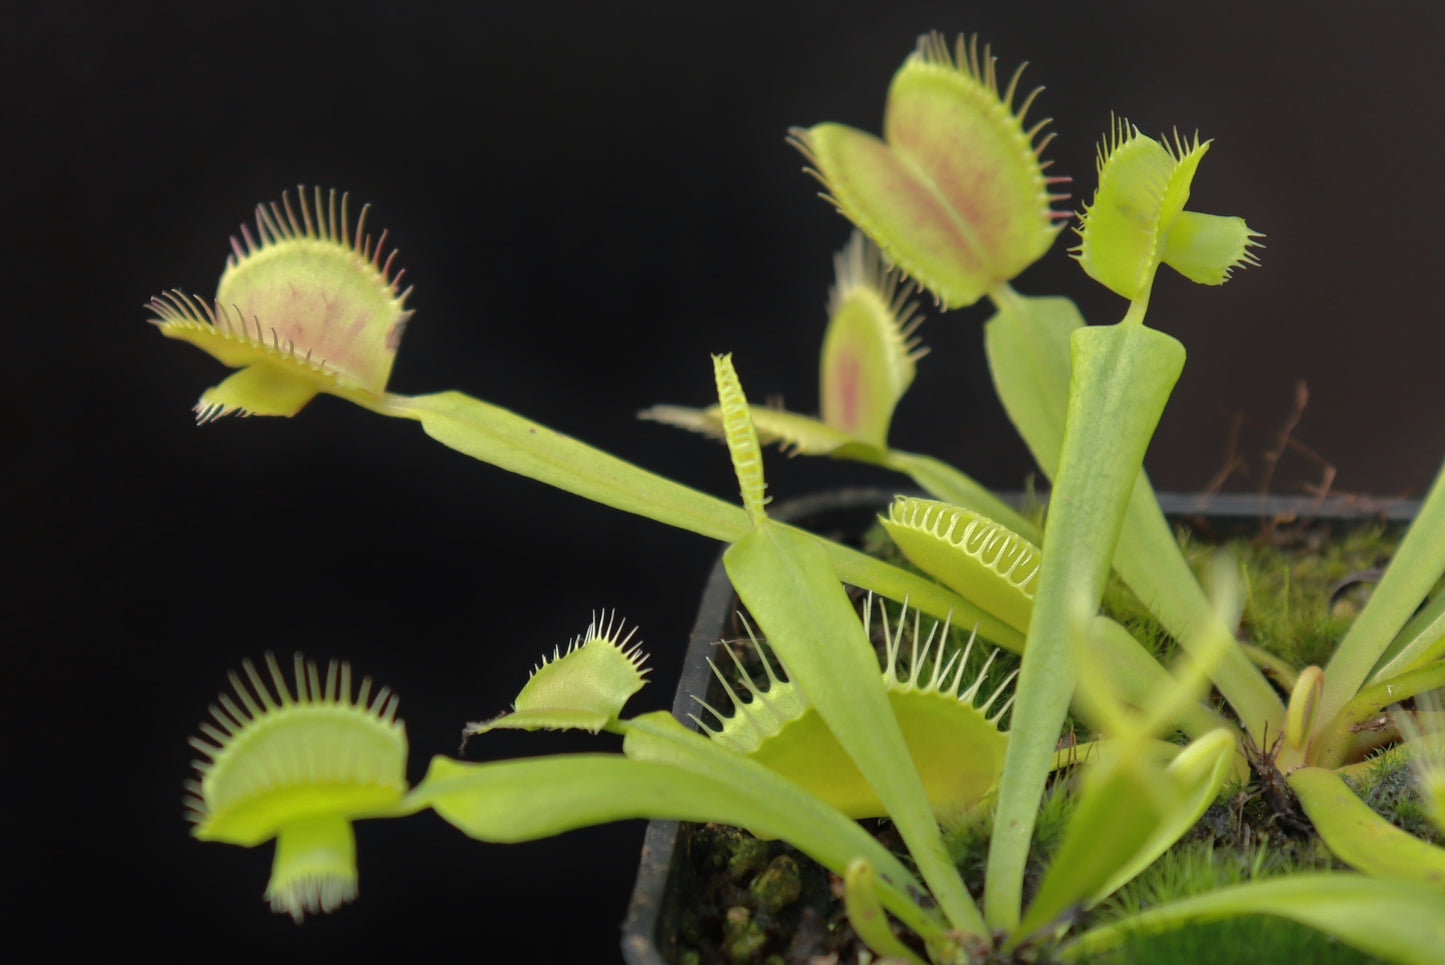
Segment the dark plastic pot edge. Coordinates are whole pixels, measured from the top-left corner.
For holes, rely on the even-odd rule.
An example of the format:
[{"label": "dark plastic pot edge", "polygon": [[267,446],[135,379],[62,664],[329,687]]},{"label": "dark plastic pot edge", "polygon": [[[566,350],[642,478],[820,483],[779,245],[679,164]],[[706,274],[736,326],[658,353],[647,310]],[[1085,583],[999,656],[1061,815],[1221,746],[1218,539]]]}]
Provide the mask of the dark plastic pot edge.
[{"label": "dark plastic pot edge", "polygon": [[[675,908],[667,902],[683,822],[657,820],[648,823],[634,888],[622,930],[621,948],[627,965],[671,965],[675,960]],[[1222,521],[1283,518],[1406,521],[1417,515],[1419,501],[1363,497],[1259,496],[1248,494],[1196,494],[1158,493],[1158,500],[1166,516],[1179,519],[1197,515]],[[713,677],[707,660],[732,614],[734,595],[720,555],[707,581],[688,644],[687,655],[672,708],[673,715],[696,730],[690,716],[698,706],[692,695],[706,694]],[[859,487],[825,492],[788,501],[770,513],[774,518],[818,528],[832,515],[861,515],[861,511],[885,508],[897,491]],[[1028,498],[1022,493],[1006,493],[1003,498],[1017,506]]]}]

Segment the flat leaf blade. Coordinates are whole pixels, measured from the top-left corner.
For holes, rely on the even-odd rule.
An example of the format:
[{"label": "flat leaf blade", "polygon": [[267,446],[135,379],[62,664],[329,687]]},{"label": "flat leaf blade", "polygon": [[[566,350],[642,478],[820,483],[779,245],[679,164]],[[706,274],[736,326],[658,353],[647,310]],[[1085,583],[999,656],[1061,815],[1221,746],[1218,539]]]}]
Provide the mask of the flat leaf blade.
[{"label": "flat leaf blade", "polygon": [[1121,944],[1130,933],[1150,933],[1173,929],[1189,923],[1252,914],[1278,916],[1311,927],[1362,951],[1405,965],[1432,965],[1438,963],[1440,949],[1445,946],[1445,901],[1439,895],[1410,883],[1353,874],[1299,874],[1226,888],[1160,906],[1107,926],[1090,930],[1065,947],[1066,958],[1090,957]]},{"label": "flat leaf blade", "polygon": [[[1445,851],[1392,825],[1366,805],[1334,771],[1317,767],[1304,767],[1289,773],[1287,779],[1318,833],[1333,854],[1349,865],[1372,876],[1405,880],[1445,893]],[[1445,897],[1441,897],[1443,914],[1445,912]]]}]

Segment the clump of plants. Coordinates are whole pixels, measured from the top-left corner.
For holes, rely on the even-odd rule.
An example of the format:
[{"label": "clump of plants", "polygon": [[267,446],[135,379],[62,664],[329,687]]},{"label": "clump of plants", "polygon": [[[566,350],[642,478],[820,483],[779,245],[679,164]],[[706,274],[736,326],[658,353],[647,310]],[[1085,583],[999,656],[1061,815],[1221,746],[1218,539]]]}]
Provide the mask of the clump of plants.
[{"label": "clump of plants", "polygon": [[[766,652],[762,682],[726,683],[726,705],[706,708],[699,733],[664,712],[623,717],[625,703],[644,683],[643,655],[619,621],[601,619],[539,666],[507,713],[465,726],[475,748],[496,728],[606,730],[623,736],[622,751],[476,763],[436,755],[418,786],[404,784],[406,745],[394,698],[297,658],[292,683],[268,657],[269,681],[250,666],[212,708],[189,805],[197,837],[251,846],[277,839],[269,902],[295,918],[335,909],[357,895],[352,821],[433,810],[474,839],[512,843],[624,817],[670,818],[727,825],[786,842],[837,876],[849,923],[876,954],[917,963],[1091,958],[1128,951],[1141,936],[1257,916],[1283,920],[1392,962],[1430,962],[1445,939],[1445,852],[1423,833],[1441,826],[1445,725],[1430,698],[1445,682],[1445,485],[1437,479],[1370,596],[1330,652],[1300,648],[1297,663],[1239,642],[1240,613],[1255,585],[1231,555],[1211,556],[1201,581],[1180,549],[1142,468],[1143,455],[1186,359],[1183,345],[1145,322],[1154,278],[1162,265],[1207,286],[1255,263],[1259,236],[1242,218],[1190,211],[1190,188],[1212,143],[1176,134],[1156,139],[1119,117],[1099,144],[1097,187],[1075,222],[1079,266],[1128,303],[1117,323],[1088,325],[1069,299],[1016,292],[1010,281],[1051,249],[1074,216],[1045,156],[1048,122],[1024,119],[1039,93],[1000,79],[989,48],[928,33],[891,81],[881,137],[827,122],[790,133],[831,203],[859,229],[840,256],[821,359],[822,393],[818,416],[749,405],[730,356],[713,357],[715,406],[656,406],[647,416],[723,438],[739,482],[740,504],[705,495],[458,391],[402,396],[385,387],[410,312],[390,255],[335,193],[307,192],[258,208],[255,233],[242,229],[213,300],[172,291],[150,303],[159,331],[202,348],[237,372],[200,396],[198,422],[236,415],[293,415],[322,391],[381,415],[413,420],[440,443],[505,469],[726,543],[725,568]],[[1052,487],[1043,525],[1020,514],[954,466],[888,445],[890,422],[919,362],[915,290],[947,309],[991,301],[984,341],[997,394]],[[882,525],[911,567],[896,565],[774,520],[768,514],[762,445],[774,441],[797,453],[871,462],[900,472],[929,496],[899,496]],[[1251,774],[1329,854],[1329,870],[1267,875],[1268,843],[1258,866],[1210,878],[1178,843]],[[1373,811],[1350,784],[1381,745],[1407,760],[1422,822],[1405,831]],[[1100,611],[1111,572],[1125,584],[1179,653],[1161,661],[1155,638]],[[997,682],[920,615],[967,630],[971,644],[1020,654],[1016,680]],[[1041,806],[1056,797],[1063,808],[1044,871],[1028,874]],[[796,888],[790,871],[768,862],[762,898],[780,903]],[[903,613],[854,608],[844,583],[908,606]],[[886,817],[900,847],[886,847],[857,820]],[[1066,797],[1049,793],[1052,773],[1071,766]],[[958,861],[970,853],[985,873],[966,881]],[[754,941],[740,915],[730,940]]]}]

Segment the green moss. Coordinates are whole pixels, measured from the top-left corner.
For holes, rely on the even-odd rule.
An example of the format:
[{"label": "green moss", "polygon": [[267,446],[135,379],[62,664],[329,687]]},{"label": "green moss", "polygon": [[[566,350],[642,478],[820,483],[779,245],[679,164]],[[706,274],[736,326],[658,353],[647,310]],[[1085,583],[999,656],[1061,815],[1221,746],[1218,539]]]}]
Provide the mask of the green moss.
[{"label": "green moss", "polygon": [[1102,610],[1125,628],[1150,652],[1166,660],[1172,656],[1173,643],[1157,619],[1117,575],[1110,573],[1102,600]]},{"label": "green moss", "polygon": [[731,828],[732,832],[727,838],[730,850],[727,856],[727,875],[734,880],[744,879],[755,874],[767,865],[769,858],[769,849],[766,843],[748,834]]},{"label": "green moss", "polygon": [[[1244,579],[1245,601],[1242,626],[1247,641],[1297,667],[1325,664],[1374,585],[1368,578],[1341,590],[1337,600],[1330,597],[1345,578],[1379,569],[1387,563],[1398,539],[1399,531],[1376,524],[1350,525],[1313,523],[1272,530],[1268,540],[1260,536],[1237,536],[1220,542],[1203,539],[1185,525],[1176,531],[1184,554],[1202,580],[1211,556],[1222,549],[1239,558]],[[1103,608],[1154,653],[1170,657],[1174,646],[1151,613],[1117,577],[1112,577],[1106,589]]]},{"label": "green moss", "polygon": [[[1342,590],[1337,603],[1330,599],[1343,580],[1385,567],[1395,547],[1398,533],[1374,523],[1354,527],[1320,525],[1275,532],[1276,540],[1234,539],[1227,544],[1239,557],[1244,575],[1245,603],[1242,626],[1252,642],[1298,667],[1325,664],[1373,587],[1373,576]],[[1210,549],[1186,537],[1181,541],[1198,569],[1207,557]]]},{"label": "green moss", "polygon": [[774,858],[762,873],[753,878],[748,889],[751,896],[761,910],[775,914],[798,899],[801,892],[801,881],[798,865],[791,856],[784,854]]},{"label": "green moss", "polygon": [[1146,869],[1103,902],[1094,913],[1093,924],[1104,924],[1176,900],[1237,884],[1303,871],[1320,871],[1339,867],[1325,850],[1312,840],[1297,841],[1291,846],[1278,840],[1256,836],[1252,845],[1215,834],[1203,823]]},{"label": "green moss", "polygon": [[[1035,826],[1025,872],[1025,897],[1032,894],[1057,849],[1075,805],[1072,774],[1064,773],[1056,775],[1044,800]],[[981,897],[990,838],[992,831],[993,801],[989,798],[963,820],[945,829],[944,840],[951,857],[976,897]]]},{"label": "green moss", "polygon": [[1445,835],[1428,817],[1415,775],[1406,757],[1398,748],[1392,746],[1381,751],[1369,760],[1369,766],[1346,778],[1348,782],[1367,805],[1395,826],[1422,839],[1445,847]]}]

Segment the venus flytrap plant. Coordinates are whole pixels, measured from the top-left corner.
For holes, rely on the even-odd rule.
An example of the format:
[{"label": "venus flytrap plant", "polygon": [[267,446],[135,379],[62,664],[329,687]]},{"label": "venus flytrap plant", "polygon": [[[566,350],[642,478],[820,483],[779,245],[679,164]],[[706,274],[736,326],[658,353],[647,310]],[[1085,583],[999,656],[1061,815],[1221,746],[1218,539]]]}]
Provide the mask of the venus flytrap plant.
[{"label": "venus flytrap plant", "polygon": [[[1016,293],[1010,281],[1047,251],[1063,222],[1043,155],[1045,121],[1025,129],[1016,73],[1002,94],[988,48],[927,34],[893,79],[881,139],[834,123],[791,132],[833,204],[862,230],[839,257],[822,357],[820,418],[748,405],[728,356],[713,359],[719,405],[700,410],[658,405],[646,416],[722,436],[735,466],[743,505],[702,494],[458,391],[408,397],[386,389],[392,361],[410,312],[391,256],[333,192],[258,208],[256,236],[243,227],[213,301],[172,291],[149,305],[162,334],[193,343],[239,371],[200,397],[198,422],[228,414],[293,415],[318,393],[337,395],[381,415],[416,420],[431,437],[468,455],[596,501],[727,542],[726,570],[774,655],[762,683],[723,684],[732,704],[695,734],[667,714],[620,715],[643,681],[641,652],[619,624],[601,621],[537,668],[508,714],[466,727],[464,739],[504,727],[604,730],[623,735],[623,752],[482,763],[437,757],[416,789],[404,786],[405,745],[393,702],[351,698],[349,676],[298,669],[294,700],[273,664],[276,701],[248,665],[252,686],[222,700],[192,804],[198,836],[248,845],[278,838],[272,905],[295,915],[330,909],[356,893],[350,821],[432,809],[475,839],[516,842],[628,816],[717,821],[788,841],[842,877],[857,932],[881,954],[922,961],[893,935],[882,910],[919,935],[932,962],[999,961],[1034,945],[1071,958],[1111,949],[1129,929],[1173,928],[1195,916],[1265,914],[1296,920],[1396,962],[1427,962],[1445,939],[1445,850],[1391,827],[1362,804],[1343,778],[1374,745],[1358,727],[1392,713],[1438,821],[1439,715],[1397,709],[1445,686],[1445,593],[1435,591],[1445,570],[1445,474],[1436,483],[1372,598],[1325,666],[1282,669],[1293,689],[1285,701],[1233,637],[1239,619],[1225,571],[1209,595],[1189,569],[1142,469],[1142,457],[1185,360],[1181,344],[1144,323],[1159,266],[1214,285],[1253,259],[1258,236],[1240,219],[1187,211],[1190,189],[1210,142],[1149,138],[1124,119],[1113,121],[1098,154],[1099,188],[1081,216],[1076,256],[1086,273],[1129,301],[1118,324],[1090,327],[1069,300]],[[991,300],[984,342],[998,396],[1054,489],[1042,531],[953,466],[888,445],[895,410],[920,359],[914,285],[947,308]],[[1254,746],[1253,765],[1294,792],[1329,849],[1362,872],[1246,882],[1096,926],[1086,911],[1151,864],[1199,818],[1229,774],[1244,774],[1239,745]],[[898,499],[883,525],[922,577],[768,518],[760,442],[872,463],[908,474],[935,499]],[[863,586],[1022,655],[1010,732],[997,729],[999,689],[978,705],[981,675],[965,686],[963,656],[921,638],[916,614],[905,673],[902,616],[879,661],[841,583]],[[1024,886],[1025,857],[1069,708],[1097,730],[1062,842],[1036,891]],[[1111,569],[1143,600],[1188,658],[1169,671],[1126,628],[1098,612]],[[981,910],[946,853],[938,822],[992,806],[992,830]],[[853,822],[859,816],[889,816],[905,842],[918,874]],[[1202,701],[1207,677],[1233,718]],[[1191,739],[1183,748],[1161,739],[1177,726]]]}]

